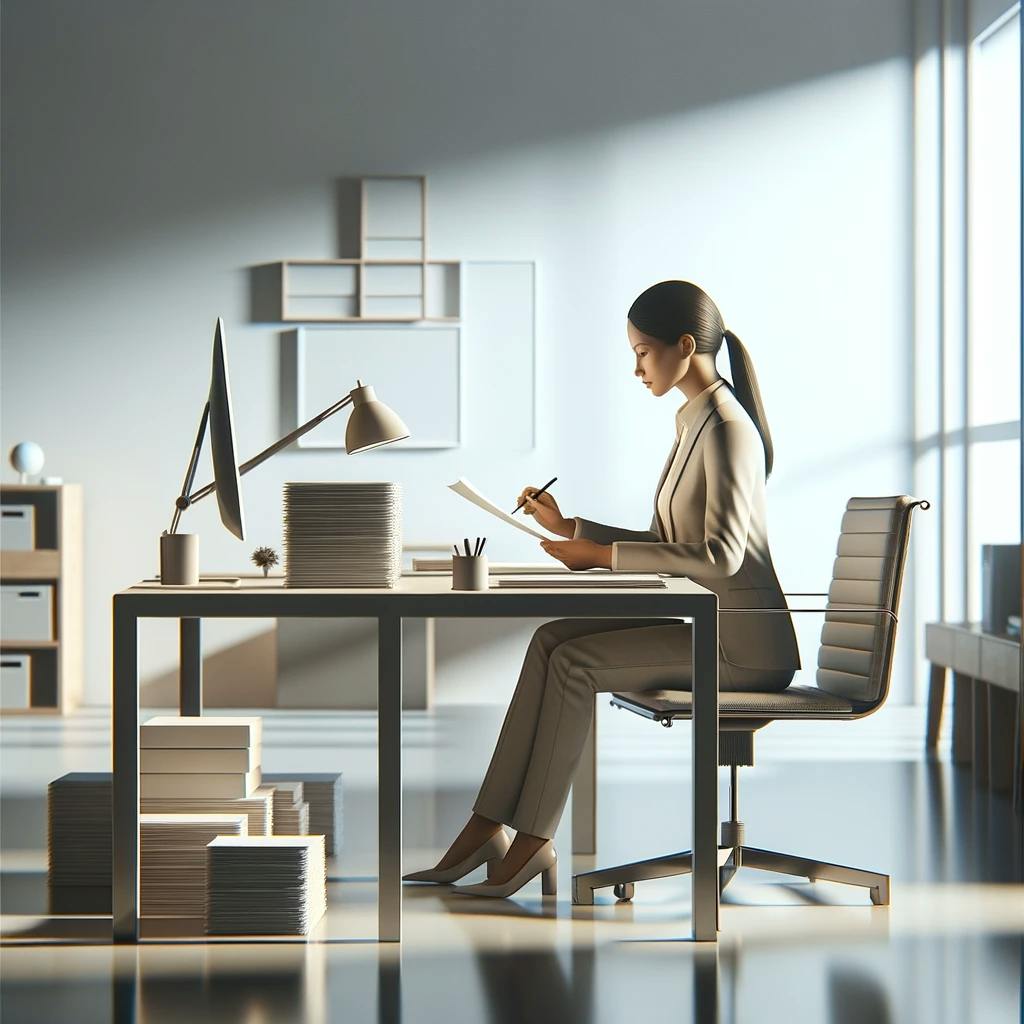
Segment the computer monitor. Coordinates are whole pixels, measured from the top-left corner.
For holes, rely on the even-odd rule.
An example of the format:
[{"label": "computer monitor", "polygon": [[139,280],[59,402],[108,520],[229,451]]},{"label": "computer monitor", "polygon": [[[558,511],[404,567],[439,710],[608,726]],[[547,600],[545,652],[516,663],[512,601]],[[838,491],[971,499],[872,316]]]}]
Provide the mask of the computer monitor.
[{"label": "computer monitor", "polygon": [[223,321],[219,317],[215,328],[209,398],[210,434],[213,467],[220,517],[224,526],[239,539],[245,539],[244,518],[232,415],[231,398]]}]

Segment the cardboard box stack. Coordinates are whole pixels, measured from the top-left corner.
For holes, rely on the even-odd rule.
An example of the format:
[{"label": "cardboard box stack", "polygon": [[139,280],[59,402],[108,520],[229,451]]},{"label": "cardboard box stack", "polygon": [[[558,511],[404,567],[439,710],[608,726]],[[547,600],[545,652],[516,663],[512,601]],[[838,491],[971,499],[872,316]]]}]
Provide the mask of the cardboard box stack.
[{"label": "cardboard box stack", "polygon": [[248,797],[260,785],[261,741],[261,718],[242,718],[159,716],[146,721],[140,729],[140,793],[142,798],[175,798],[234,799]]},{"label": "cardboard box stack", "polygon": [[261,752],[262,720],[258,717],[201,717],[160,716],[147,720],[140,729],[140,779],[141,811],[146,814],[247,814],[249,835],[270,835],[273,830],[273,788],[261,785]]}]

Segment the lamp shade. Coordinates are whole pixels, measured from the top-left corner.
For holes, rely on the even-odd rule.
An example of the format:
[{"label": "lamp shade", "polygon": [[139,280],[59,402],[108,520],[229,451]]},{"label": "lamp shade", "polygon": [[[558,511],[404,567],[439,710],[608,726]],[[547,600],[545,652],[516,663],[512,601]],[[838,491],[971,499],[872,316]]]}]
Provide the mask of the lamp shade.
[{"label": "lamp shade", "polygon": [[346,449],[348,454],[354,454],[410,437],[410,431],[399,416],[385,404],[377,399],[373,387],[359,382],[357,387],[349,393],[354,403],[346,428]]}]

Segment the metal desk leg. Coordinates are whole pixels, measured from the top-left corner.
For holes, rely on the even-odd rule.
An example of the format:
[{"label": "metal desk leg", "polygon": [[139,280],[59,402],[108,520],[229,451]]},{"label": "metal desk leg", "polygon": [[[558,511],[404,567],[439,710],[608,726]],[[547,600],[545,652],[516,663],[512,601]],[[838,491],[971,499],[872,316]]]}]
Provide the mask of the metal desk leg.
[{"label": "metal desk leg", "polygon": [[381,616],[378,621],[378,819],[379,841],[378,922],[379,942],[401,942],[401,853],[402,831],[401,736],[402,693],[402,619],[394,616]]},{"label": "metal desk leg", "polygon": [[572,854],[591,855],[596,854],[596,744],[597,708],[595,705],[594,713],[587,739],[574,778],[572,790]]},{"label": "metal desk leg", "polygon": [[113,695],[112,718],[113,760],[112,807],[112,890],[113,938],[115,943],[133,943],[138,941],[139,871],[139,785],[138,617],[125,606],[124,600],[115,597],[113,611]]},{"label": "metal desk leg", "polygon": [[183,716],[202,716],[202,664],[201,641],[201,618],[181,618],[180,623],[179,694],[179,713]]},{"label": "metal desk leg", "polygon": [[718,731],[718,621],[717,602],[693,616],[692,634],[693,698],[693,737],[692,760],[693,782],[692,934],[695,941],[717,941],[719,904],[718,869],[718,811],[717,807]]}]

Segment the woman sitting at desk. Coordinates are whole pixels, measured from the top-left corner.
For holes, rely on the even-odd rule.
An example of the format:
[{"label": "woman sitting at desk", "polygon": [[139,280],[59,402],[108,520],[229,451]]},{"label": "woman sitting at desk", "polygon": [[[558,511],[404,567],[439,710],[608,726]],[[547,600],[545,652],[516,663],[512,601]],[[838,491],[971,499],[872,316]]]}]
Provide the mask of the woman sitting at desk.
[{"label": "woman sitting at desk", "polygon": [[[657,398],[677,388],[688,399],[676,415],[677,436],[656,492],[654,517],[649,531],[634,531],[563,517],[552,495],[527,487],[519,497],[538,524],[567,540],[541,542],[543,549],[575,571],[594,567],[685,576],[717,593],[720,607],[786,607],[766,539],[765,481],[772,468],[773,449],[753,366],[739,339],[725,328],[718,308],[700,288],[684,281],[665,281],[642,292],[628,312],[627,335],[636,359],[634,373]],[[535,632],[471,818],[435,868],[405,876],[406,880],[451,883],[486,862],[487,882],[453,890],[476,895],[509,896],[541,873],[544,894],[554,894],[556,857],[552,842],[592,720],[595,692],[691,688],[689,625],[670,619],[565,619],[548,622]],[[791,616],[735,613],[720,619],[720,690],[783,690],[800,665]],[[715,358],[725,338],[733,379],[731,387],[717,372]],[[510,844],[506,824],[518,833]]]}]

